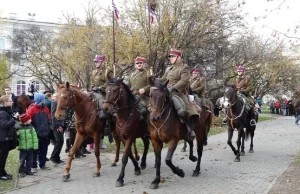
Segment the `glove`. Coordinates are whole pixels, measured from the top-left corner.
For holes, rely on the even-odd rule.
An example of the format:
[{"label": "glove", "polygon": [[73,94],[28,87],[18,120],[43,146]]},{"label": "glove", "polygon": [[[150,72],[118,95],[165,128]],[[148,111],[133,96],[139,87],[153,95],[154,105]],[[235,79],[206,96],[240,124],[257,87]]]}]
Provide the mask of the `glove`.
[{"label": "glove", "polygon": [[94,92],[98,92],[99,90],[99,88],[97,87],[93,87],[92,90]]},{"label": "glove", "polygon": [[174,88],[170,87],[169,89],[168,87],[168,90],[171,94],[174,90]]},{"label": "glove", "polygon": [[239,93],[245,95],[245,91],[241,91],[243,90],[239,91]]}]

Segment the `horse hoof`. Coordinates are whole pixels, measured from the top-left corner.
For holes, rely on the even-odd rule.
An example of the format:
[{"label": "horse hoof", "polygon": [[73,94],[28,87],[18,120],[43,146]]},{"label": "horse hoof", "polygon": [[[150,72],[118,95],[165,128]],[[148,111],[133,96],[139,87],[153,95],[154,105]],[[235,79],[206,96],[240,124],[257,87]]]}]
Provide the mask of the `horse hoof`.
[{"label": "horse hoof", "polygon": [[116,181],[116,187],[123,187],[124,185],[123,181]]},{"label": "horse hoof", "polygon": [[141,170],[142,170],[146,169],[147,165],[145,164],[141,164]]},{"label": "horse hoof", "polygon": [[249,153],[254,153],[254,151],[255,150],[251,149],[250,148]]},{"label": "horse hoof", "polygon": [[235,158],[234,162],[240,162],[240,158]]},{"label": "horse hoof", "polygon": [[197,161],[197,157],[195,156],[190,156],[189,158],[192,162],[196,162]]},{"label": "horse hoof", "polygon": [[150,189],[158,189],[158,184],[154,184],[152,183],[150,187]]},{"label": "horse hoof", "polygon": [[139,169],[134,171],[134,175],[140,175],[141,174],[141,170]]},{"label": "horse hoof", "polygon": [[182,178],[186,175],[185,174],[183,170],[178,168],[177,169],[177,175]]},{"label": "horse hoof", "polygon": [[187,149],[183,148],[182,147],[181,152],[186,152],[186,150]]},{"label": "horse hoof", "polygon": [[100,172],[94,172],[93,177],[100,177]]},{"label": "horse hoof", "polygon": [[70,178],[70,174],[66,175],[63,175],[63,182],[67,182],[69,179]]},{"label": "horse hoof", "polygon": [[116,167],[117,165],[114,161],[111,165],[111,167]]},{"label": "horse hoof", "polygon": [[245,154],[245,152],[241,152],[240,155],[240,156],[244,156]]},{"label": "horse hoof", "polygon": [[139,161],[140,160],[140,156],[138,155],[135,157],[136,161]]},{"label": "horse hoof", "polygon": [[199,177],[199,175],[200,173],[196,171],[193,171],[193,173],[192,177]]}]

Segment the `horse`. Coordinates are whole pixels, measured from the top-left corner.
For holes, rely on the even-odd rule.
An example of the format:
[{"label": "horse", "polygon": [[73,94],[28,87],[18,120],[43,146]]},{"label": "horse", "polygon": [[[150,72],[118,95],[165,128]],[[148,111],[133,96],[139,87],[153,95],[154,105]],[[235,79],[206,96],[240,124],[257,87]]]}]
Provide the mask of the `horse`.
[{"label": "horse", "polygon": [[168,143],[168,150],[165,162],[171,169],[174,173],[183,178],[185,175],[184,171],[178,167],[175,167],[172,162],[173,154],[177,146],[178,142],[182,139],[188,142],[190,147],[189,158],[192,162],[198,162],[192,176],[194,177],[198,177],[200,173],[200,165],[202,156],[204,141],[204,137],[207,130],[207,126],[208,118],[211,117],[211,113],[207,112],[202,112],[200,118],[197,122],[195,128],[196,137],[197,143],[197,150],[198,158],[193,155],[193,141],[188,138],[187,130],[185,125],[181,122],[176,110],[175,109],[172,100],[171,95],[167,87],[168,81],[164,82],[164,83],[159,80],[154,81],[150,80],[151,91],[150,92],[150,117],[148,123],[148,130],[150,134],[152,143],[154,149],[155,155],[156,171],[156,175],[155,179],[151,183],[150,189],[157,189],[159,185],[161,177],[160,175],[161,159],[161,154],[163,143]]},{"label": "horse", "polygon": [[[225,108],[225,112],[228,122],[227,121],[228,131],[228,138],[227,142],[229,146],[230,146],[236,157],[234,161],[236,162],[240,162],[240,156],[241,156],[245,155],[244,146],[244,141],[248,139],[249,135],[251,136],[251,141],[250,146],[249,153],[253,153],[254,152],[253,147],[253,139],[256,126],[250,126],[250,122],[251,118],[250,111],[246,111],[246,104],[242,98],[238,97],[238,91],[236,87],[234,86],[229,86],[225,88],[225,89],[222,106]],[[232,144],[232,140],[234,129],[237,129],[238,133],[237,142],[237,151],[236,149]],[[258,118],[257,114],[255,118],[255,119],[257,123]],[[246,128],[246,131],[244,131],[244,128]]]},{"label": "horse", "polygon": [[[140,175],[142,170],[146,168],[146,158],[149,147],[149,139],[144,136],[144,132],[143,128],[145,128],[147,123],[143,120],[139,120],[140,116],[137,107],[137,103],[136,99],[132,93],[127,85],[123,83],[123,79],[114,79],[109,80],[106,90],[106,98],[103,104],[103,110],[107,111],[116,116],[116,124],[114,130],[120,138],[118,140],[122,141],[125,146],[123,155],[122,160],[122,166],[121,171],[118,178],[116,182],[116,187],[120,187],[124,186],[125,167],[126,167],[128,160],[128,156],[132,161],[135,168],[133,173],[136,175]],[[136,141],[134,140],[139,137],[142,138],[144,145],[144,150],[143,155],[141,161],[141,169],[132,154],[131,145]],[[118,151],[120,146],[119,142],[116,142],[117,149]]]},{"label": "horse", "polygon": [[21,114],[25,113],[28,107],[33,103],[34,103],[34,101],[30,99],[28,95],[22,94],[17,97],[17,102],[19,110],[18,109],[19,114]]},{"label": "horse", "polygon": [[82,92],[75,86],[70,85],[68,81],[66,84],[55,84],[58,91],[57,100],[57,108],[55,113],[55,117],[59,120],[65,119],[66,109],[73,109],[75,112],[75,125],[77,132],[74,144],[71,149],[67,163],[65,167],[63,178],[64,182],[68,181],[70,177],[70,173],[69,173],[74,155],[84,140],[89,136],[93,137],[95,146],[95,155],[97,163],[95,171],[93,175],[95,177],[99,177],[100,175],[101,162],[100,161],[100,134],[104,134],[104,121],[99,118],[98,108],[96,103],[91,96]]}]

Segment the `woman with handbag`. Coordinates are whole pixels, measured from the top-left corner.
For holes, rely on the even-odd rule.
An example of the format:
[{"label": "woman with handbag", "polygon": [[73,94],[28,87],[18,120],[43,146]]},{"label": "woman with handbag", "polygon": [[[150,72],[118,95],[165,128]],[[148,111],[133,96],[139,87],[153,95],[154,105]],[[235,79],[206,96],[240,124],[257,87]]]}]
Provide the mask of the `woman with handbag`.
[{"label": "woman with handbag", "polygon": [[9,96],[5,95],[1,97],[0,98],[0,180],[12,180],[12,175],[7,173],[5,170],[5,166],[9,151],[15,148],[16,146],[16,132],[14,127],[15,123],[15,121],[12,115],[10,114],[12,113],[11,108],[13,103],[11,98]]}]

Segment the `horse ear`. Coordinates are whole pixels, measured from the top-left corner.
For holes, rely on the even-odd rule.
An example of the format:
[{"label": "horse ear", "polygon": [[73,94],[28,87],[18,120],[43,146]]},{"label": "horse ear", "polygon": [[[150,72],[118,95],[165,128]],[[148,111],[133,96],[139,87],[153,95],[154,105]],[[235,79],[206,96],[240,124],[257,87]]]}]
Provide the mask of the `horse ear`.
[{"label": "horse ear", "polygon": [[55,82],[56,89],[59,89],[60,88],[60,84],[56,83]]},{"label": "horse ear", "polygon": [[152,77],[147,78],[149,79],[149,84],[150,86],[154,86],[155,83],[153,79],[152,78]]},{"label": "horse ear", "polygon": [[124,79],[123,76],[122,78],[118,78],[117,81],[118,83],[122,83]]},{"label": "horse ear", "polygon": [[168,80],[163,83],[165,88],[166,86],[167,88],[167,86],[169,82],[169,80]]},{"label": "horse ear", "polygon": [[66,82],[66,88],[69,89],[70,87],[70,83],[68,82]]}]

